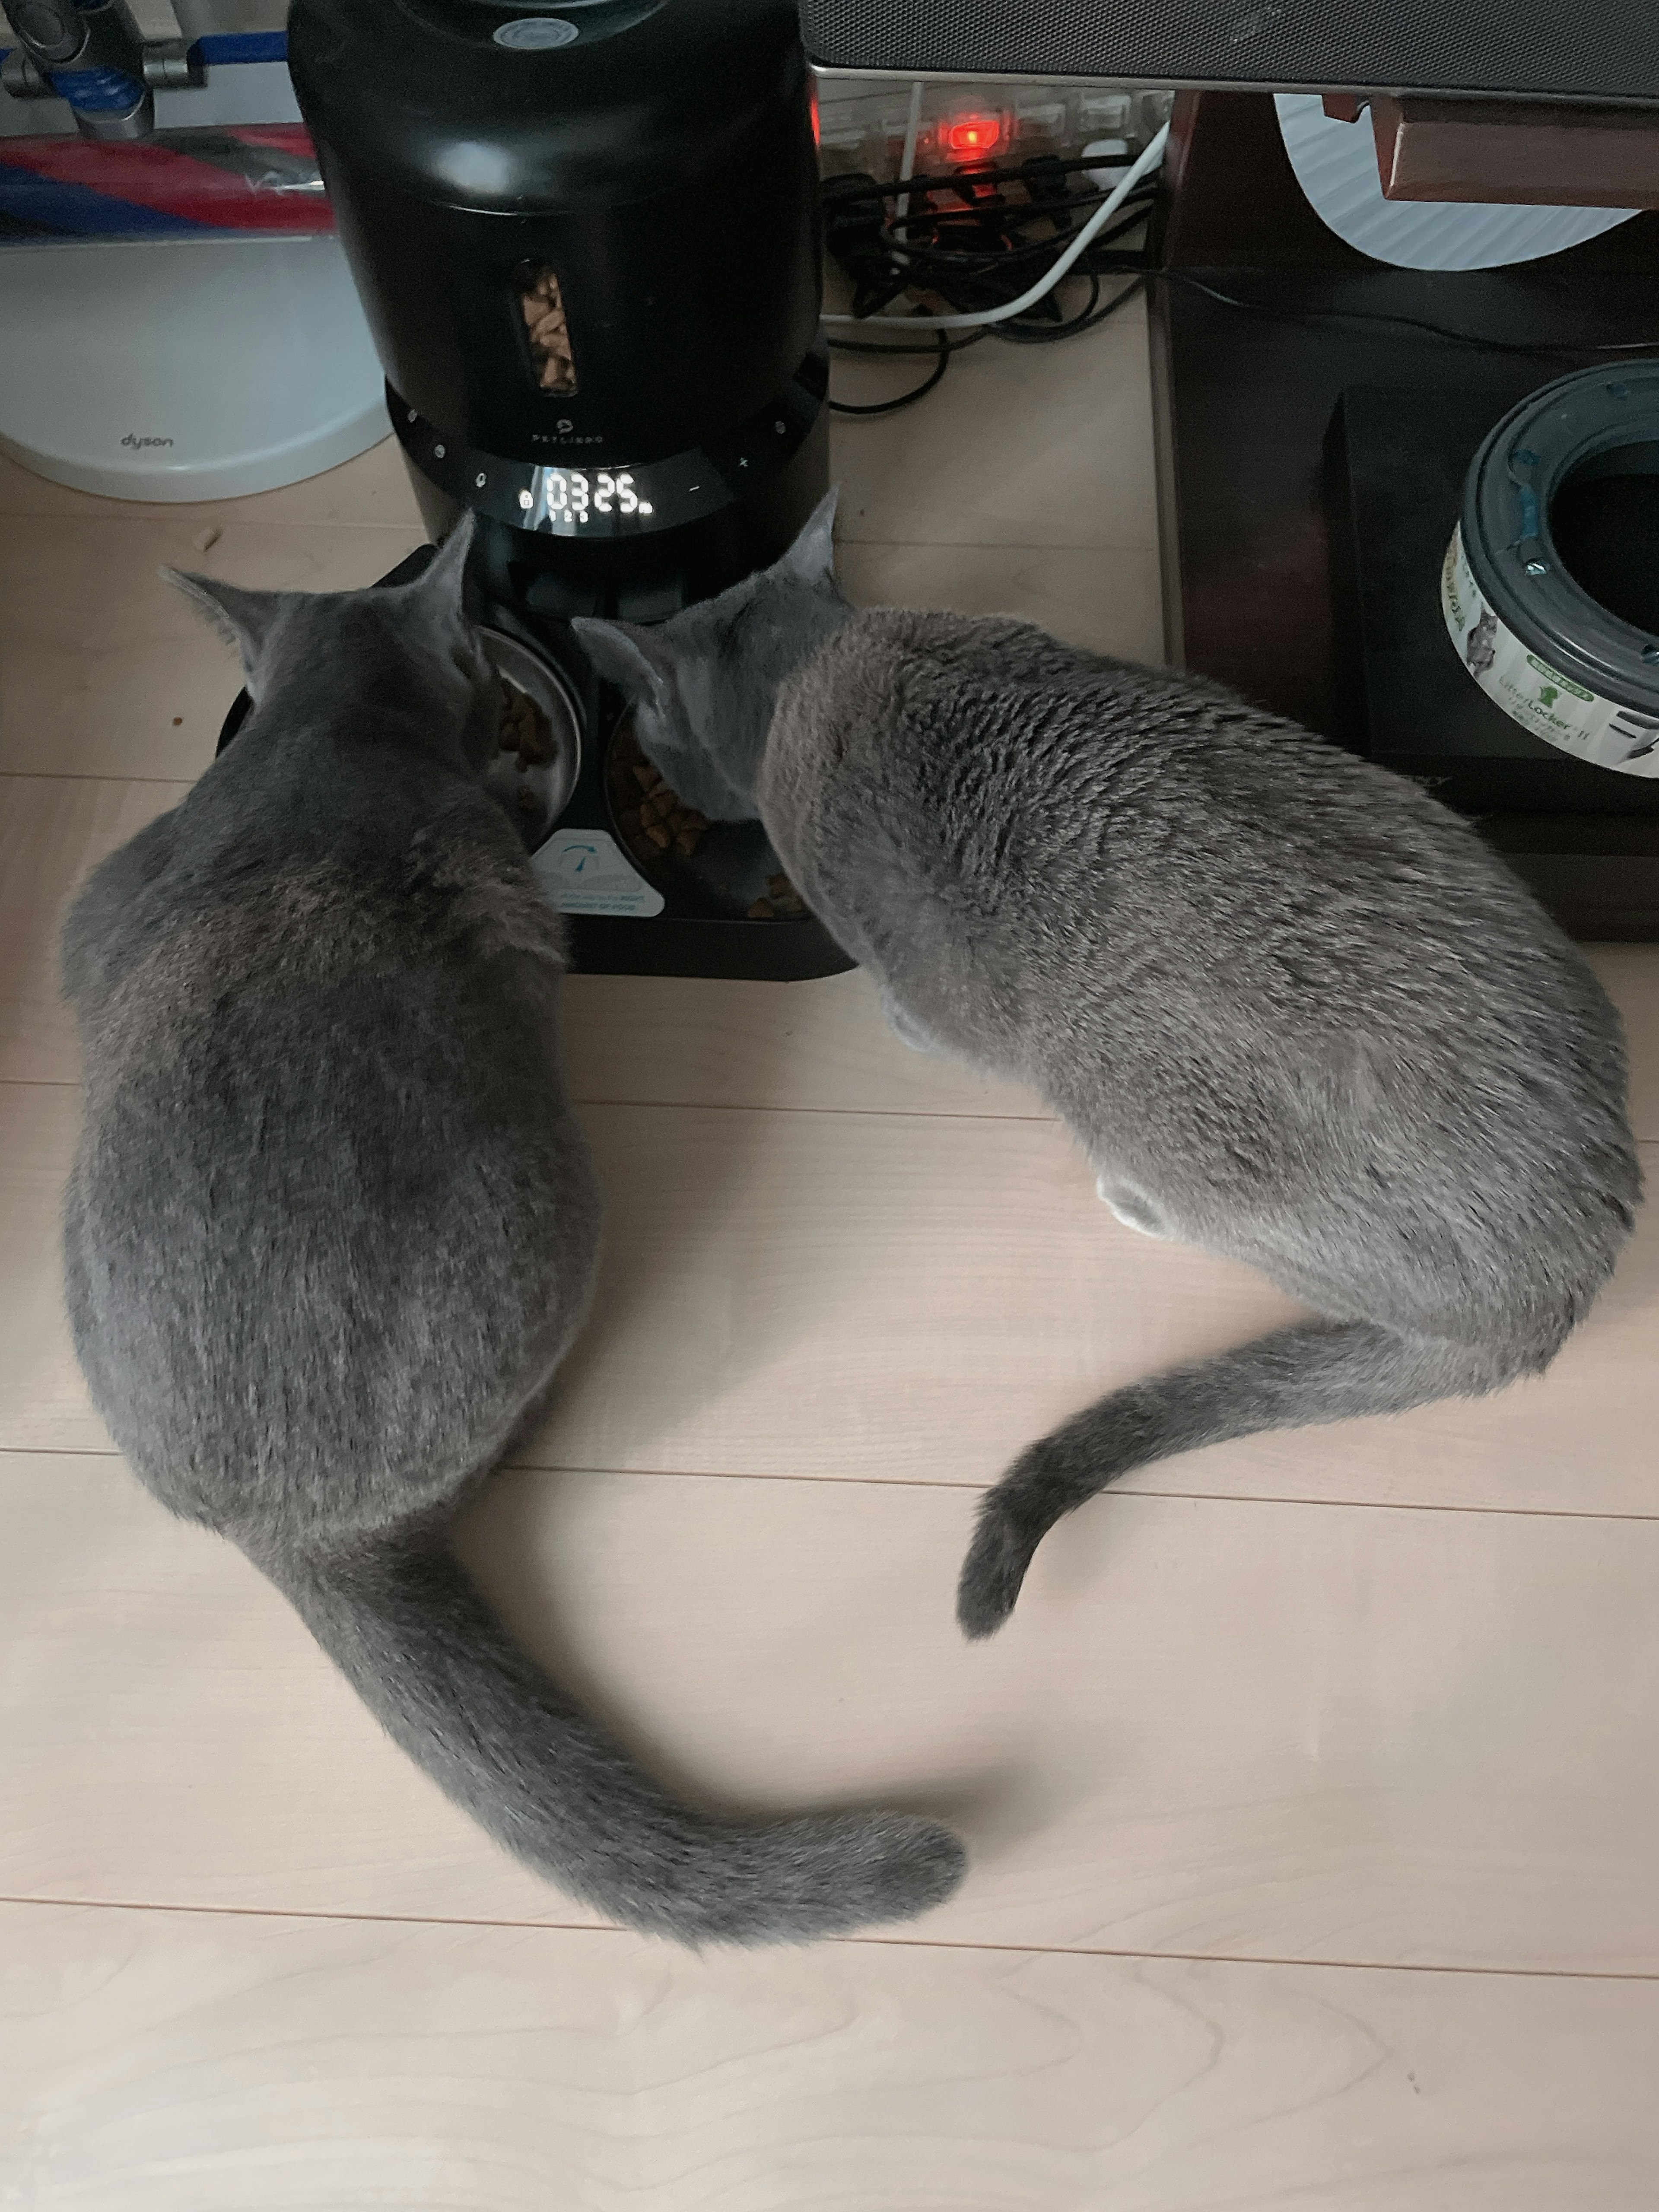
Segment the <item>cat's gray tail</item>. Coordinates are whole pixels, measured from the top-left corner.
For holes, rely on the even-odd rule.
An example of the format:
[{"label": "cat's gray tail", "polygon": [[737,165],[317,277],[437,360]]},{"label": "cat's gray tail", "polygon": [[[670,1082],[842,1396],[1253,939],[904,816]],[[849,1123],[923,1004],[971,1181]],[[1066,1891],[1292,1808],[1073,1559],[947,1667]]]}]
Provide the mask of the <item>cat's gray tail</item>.
[{"label": "cat's gray tail", "polygon": [[726,1825],[678,1807],[515,1648],[441,1539],[425,1536],[306,1559],[252,1552],[393,1739],[459,1804],[506,1848],[565,1891],[629,1926],[691,1943],[799,1942],[915,1916],[949,1896],[963,1876],[965,1854],[951,1832],[922,1818],[893,1813],[826,1814],[768,1824]]},{"label": "cat's gray tail", "polygon": [[959,1581],[957,1614],[965,1635],[976,1639],[993,1634],[1012,1612],[1036,1547],[1055,1522],[1136,1467],[1205,1445],[1268,1431],[1400,1411],[1447,1396],[1483,1395],[1523,1374],[1541,1371],[1569,1331],[1571,1316],[1533,1332],[1506,1346],[1478,1346],[1401,1334],[1369,1322],[1311,1323],[1287,1328],[1234,1351],[1113,1392],[1028,1449],[985,1499]]}]

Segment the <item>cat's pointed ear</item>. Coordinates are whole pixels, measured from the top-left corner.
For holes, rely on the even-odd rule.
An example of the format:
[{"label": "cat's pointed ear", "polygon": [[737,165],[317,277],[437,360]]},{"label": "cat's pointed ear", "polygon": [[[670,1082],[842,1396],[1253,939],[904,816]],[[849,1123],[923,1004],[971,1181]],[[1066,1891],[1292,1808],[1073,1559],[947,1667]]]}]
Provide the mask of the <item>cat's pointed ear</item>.
[{"label": "cat's pointed ear", "polygon": [[196,574],[164,568],[160,571],[164,580],[192,600],[225,639],[240,648],[245,672],[252,675],[288,594],[248,589]]},{"label": "cat's pointed ear", "polygon": [[626,698],[649,700],[661,712],[668,711],[674,695],[673,658],[657,630],[644,625],[582,617],[572,618],[571,629],[596,672],[611,682]]},{"label": "cat's pointed ear", "polygon": [[777,569],[815,586],[834,578],[833,530],[838,496],[838,487],[832,487],[820,501],[787,551],[776,564]]},{"label": "cat's pointed ear", "polygon": [[427,605],[447,611],[460,609],[465,574],[476,531],[476,517],[471,510],[465,510],[429,562],[410,589]]}]

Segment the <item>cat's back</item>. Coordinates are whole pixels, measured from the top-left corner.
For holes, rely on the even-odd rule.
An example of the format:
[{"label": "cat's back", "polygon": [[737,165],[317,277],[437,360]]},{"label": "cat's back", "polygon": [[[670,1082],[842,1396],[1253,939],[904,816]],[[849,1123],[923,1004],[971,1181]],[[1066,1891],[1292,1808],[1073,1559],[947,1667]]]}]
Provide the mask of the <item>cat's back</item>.
[{"label": "cat's back", "polygon": [[84,1048],[87,1111],[65,1207],[67,1281],[78,1348],[101,1412],[142,1476],[179,1509],[212,1518],[222,1510],[224,1470],[236,1468],[244,1502],[301,1479],[313,1452],[357,1439],[383,1463],[447,1469],[471,1417],[458,1389],[412,1395],[407,1377],[450,1361],[483,1401],[568,1328],[585,1296],[599,1210],[585,1148],[564,1095],[556,1026],[563,934],[501,808],[463,776],[370,774],[321,812],[307,795],[307,763],[291,753],[275,782],[250,753],[235,775],[212,770],[187,802],[92,878],[66,927],[66,962]]},{"label": "cat's back", "polygon": [[[473,781],[429,762],[366,750],[343,751],[325,725],[230,747],[183,800],[95,869],[67,915],[62,937],[64,981],[97,1068],[115,1048],[151,1039],[150,1055],[161,1058],[158,1035],[183,1026],[234,1027],[240,1010],[257,1006],[261,1022],[313,1019],[315,1005],[354,975],[393,983],[473,941],[487,945],[489,913],[557,962],[563,943],[558,919],[538,896],[520,842],[496,802]],[[124,1036],[137,1011],[140,1035]]]},{"label": "cat's back", "polygon": [[222,1180],[227,1159],[262,1158],[269,1173],[250,1182],[246,1197],[282,1200],[283,1156],[311,1147],[310,1177],[326,1155],[362,1183],[380,1156],[381,1129],[396,1123],[412,1155],[460,1138],[453,1122],[472,1103],[501,1119],[505,1074],[517,1073],[530,1113],[538,1111],[535,1076],[558,1094],[548,1027],[562,963],[562,922],[540,893],[513,825],[475,779],[394,753],[343,757],[325,731],[289,732],[264,749],[232,747],[178,808],[94,872],[65,921],[64,975],[83,1038],[89,1127],[107,1125],[150,1166],[175,1152],[187,1164],[168,1177],[126,1176],[128,1208],[205,1160]]},{"label": "cat's back", "polygon": [[1278,879],[1313,868],[1340,878],[1337,846],[1355,847],[1363,868],[1395,855],[1481,852],[1451,815],[1407,783],[1205,680],[1109,658],[1057,640],[1026,621],[899,609],[859,611],[799,672],[781,694],[765,762],[769,794],[781,802],[795,792],[836,816],[881,812],[904,836],[917,867],[939,880],[988,877],[1043,902],[1072,861],[1085,866],[1097,895],[1124,896],[1178,834],[1179,854],[1206,867],[1166,873],[1162,895],[1190,895],[1217,914],[1231,900],[1258,912],[1264,884],[1249,876],[1271,852]]},{"label": "cat's back", "polygon": [[814,821],[816,843],[829,847],[881,823],[881,841],[901,843],[912,881],[959,897],[972,886],[988,903],[1014,883],[1039,900],[1067,854],[1085,855],[1097,891],[1120,891],[1139,847],[1179,821],[1187,850],[1201,851],[1214,841],[1214,801],[1228,781],[1245,798],[1249,777],[1230,771],[1217,746],[1235,703],[1213,690],[1070,647],[1024,621],[899,609],[866,609],[853,615],[781,690],[763,772],[763,804]]},{"label": "cat's back", "polygon": [[1419,788],[1206,683],[1088,654],[1014,622],[876,610],[853,617],[794,680],[769,742],[766,786],[788,815],[803,890],[848,949],[876,968],[907,1011],[945,1045],[1036,1085],[1079,1131],[1155,1127],[1174,1153],[1237,1154],[1238,1202],[1314,1174],[1344,1189],[1360,1170],[1390,1185],[1405,1212],[1464,1200],[1495,1221],[1512,1218],[1516,1180],[1571,1211],[1636,1196],[1620,1023],[1586,962],[1467,825]]},{"label": "cat's back", "polygon": [[1253,1014],[1340,1020],[1357,982],[1389,967],[1409,994],[1486,973],[1547,990],[1565,979],[1580,998],[1585,964],[1518,882],[1463,822],[1417,787],[1202,680],[1108,659],[1060,642],[1024,621],[873,609],[855,616],[812,658],[781,699],[769,747],[763,798],[793,818],[831,905],[905,906],[918,929],[923,905],[949,909],[963,953],[976,947],[990,969],[1012,961],[1025,984],[1061,987],[1109,970],[1121,982],[1156,972],[1182,991],[1222,973],[1252,993]]}]

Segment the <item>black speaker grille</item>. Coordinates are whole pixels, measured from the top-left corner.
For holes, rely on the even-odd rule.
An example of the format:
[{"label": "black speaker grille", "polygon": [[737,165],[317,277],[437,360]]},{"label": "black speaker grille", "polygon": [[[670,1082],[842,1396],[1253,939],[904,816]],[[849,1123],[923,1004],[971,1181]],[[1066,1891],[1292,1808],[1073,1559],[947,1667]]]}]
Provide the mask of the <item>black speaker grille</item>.
[{"label": "black speaker grille", "polygon": [[1565,0],[801,0],[803,33],[810,57],[824,68],[886,70],[916,75],[948,73],[1098,76],[1157,85],[1206,84],[1560,94],[1586,99],[1659,100],[1659,9],[1651,0],[1601,0],[1585,9]]}]

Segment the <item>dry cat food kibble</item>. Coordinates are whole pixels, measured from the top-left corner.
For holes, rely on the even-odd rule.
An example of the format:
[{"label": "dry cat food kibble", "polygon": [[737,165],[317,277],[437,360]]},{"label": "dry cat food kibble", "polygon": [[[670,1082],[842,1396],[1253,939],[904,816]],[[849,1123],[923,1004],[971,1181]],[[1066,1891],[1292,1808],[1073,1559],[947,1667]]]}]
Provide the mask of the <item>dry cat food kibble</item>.
[{"label": "dry cat food kibble", "polygon": [[520,307],[530,343],[532,362],[541,390],[550,393],[574,394],[577,384],[567,316],[556,274],[547,264],[525,264],[516,274]]},{"label": "dry cat food kibble", "polygon": [[499,746],[495,764],[486,779],[503,802],[516,810],[520,832],[528,849],[534,850],[553,819],[547,775],[532,773],[549,769],[558,756],[552,722],[538,702],[528,691],[497,672],[500,702]]},{"label": "dry cat food kibble", "polygon": [[688,859],[696,852],[709,826],[708,817],[682,802],[655,768],[642,758],[633,763],[631,774],[641,792],[639,806],[624,810],[623,825],[629,832],[635,829],[656,849],[665,852],[672,848]]},{"label": "dry cat food kibble", "polygon": [[804,916],[807,911],[805,904],[786,874],[780,872],[768,878],[765,896],[753,902],[747,909],[747,918],[755,920],[793,919]]},{"label": "dry cat food kibble", "polygon": [[787,876],[779,871],[766,878],[764,896],[750,898],[755,880],[753,848],[758,838],[758,824],[716,823],[683,799],[641,749],[626,719],[613,735],[606,763],[610,799],[619,838],[638,867],[648,875],[656,863],[696,862],[682,878],[695,879],[697,893],[722,902],[728,915],[758,921],[785,921],[805,917],[807,908]]},{"label": "dry cat food kibble", "polygon": [[544,711],[530,695],[506,679],[497,678],[503,703],[500,726],[501,751],[516,753],[519,770],[550,763],[554,756],[551,724]]}]

